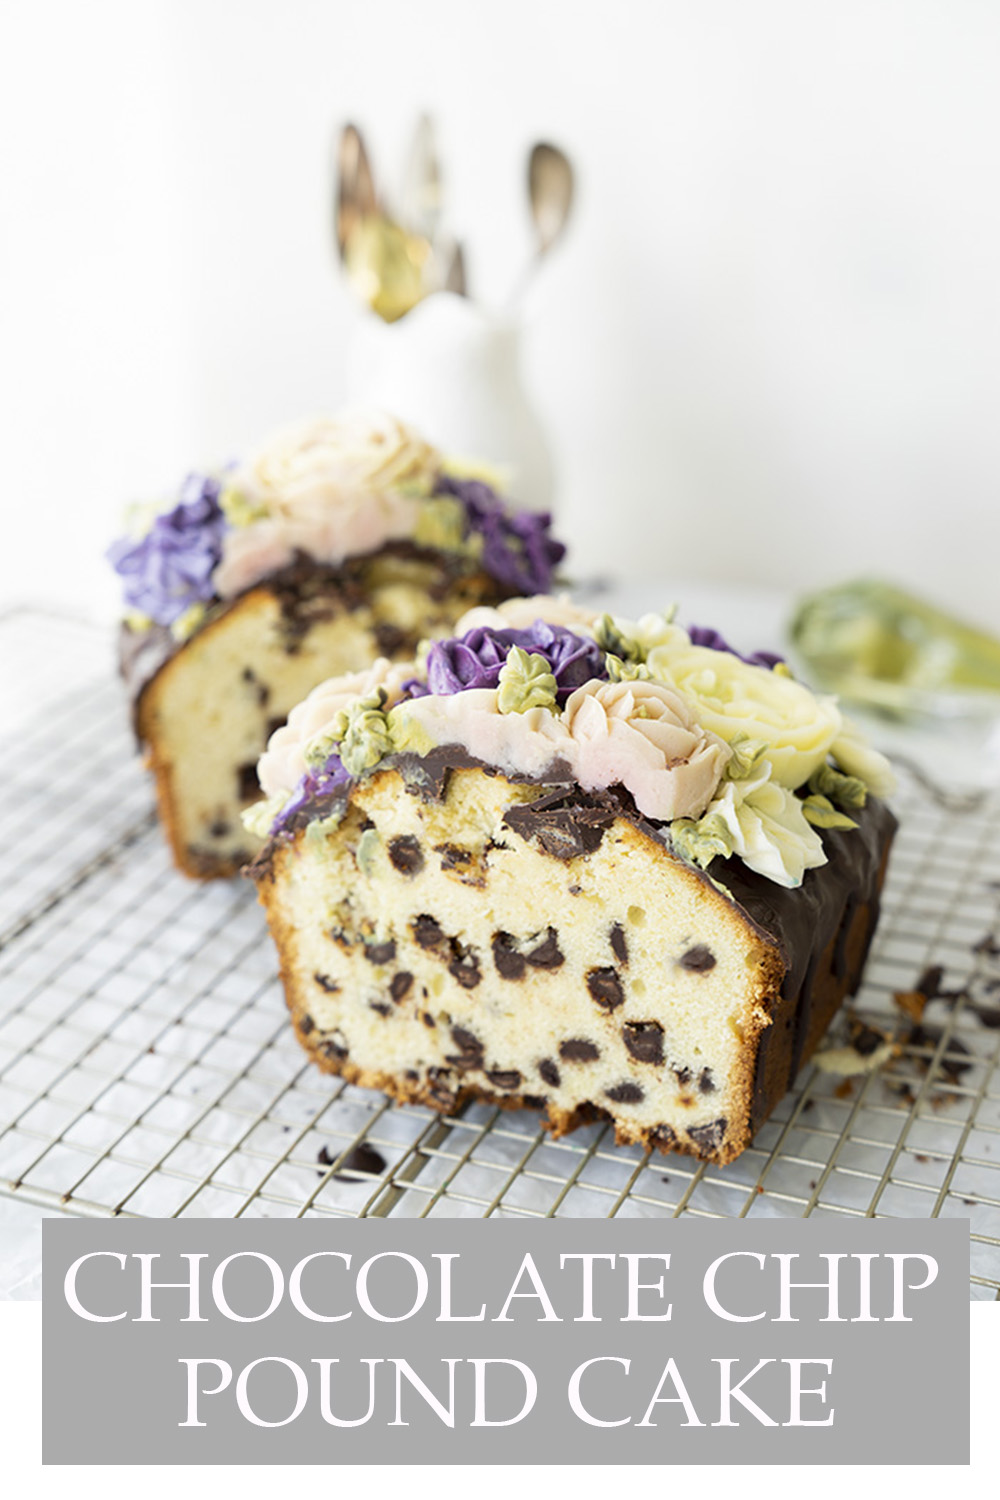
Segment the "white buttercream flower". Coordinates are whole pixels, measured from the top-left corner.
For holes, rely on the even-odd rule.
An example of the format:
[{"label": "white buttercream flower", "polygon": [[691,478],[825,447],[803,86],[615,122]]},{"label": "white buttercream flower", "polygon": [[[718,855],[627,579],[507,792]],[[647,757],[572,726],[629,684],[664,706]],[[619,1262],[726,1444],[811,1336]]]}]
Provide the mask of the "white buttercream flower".
[{"label": "white buttercream flower", "polygon": [[634,622],[617,616],[613,617],[615,626],[627,637],[637,643],[646,658],[654,650],[661,647],[669,647],[673,649],[685,649],[690,647],[690,639],[686,630],[672,621],[666,613],[647,613]]},{"label": "white buttercream flower", "polygon": [[226,533],[223,543],[223,558],[214,578],[219,593],[226,598],[273,570],[274,559],[280,568],[297,548],[322,563],[337,565],[345,558],[375,550],[389,540],[411,536],[416,528],[422,497],[429,493],[441,456],[405,426],[383,413],[349,412],[335,419],[317,419],[284,429],[233,474],[227,485],[242,498],[249,513],[262,517]]},{"label": "white buttercream flower", "polygon": [[699,722],[728,743],[737,733],[767,744],[775,782],[791,790],[799,787],[822,764],[841,729],[842,719],[834,697],[818,697],[792,678],[745,662],[730,652],[689,645],[680,649],[667,645],[654,648],[646,660],[654,679],[673,684],[690,699]]},{"label": "white buttercream flower", "polygon": [[888,758],[872,747],[859,727],[846,716],[842,716],[841,730],[830,747],[832,756],[843,772],[861,779],[874,796],[882,798],[891,794],[896,789],[896,778]]},{"label": "white buttercream flower", "polygon": [[713,796],[730,755],[728,747],[698,724],[683,696],[662,684],[640,680],[614,683],[590,682],[571,694],[563,718],[576,746],[576,772],[580,785],[589,791],[621,783],[632,793],[640,813],[665,822],[680,817],[699,818]]},{"label": "white buttercream flower", "polygon": [[783,887],[792,888],[801,885],[805,870],[818,867],[827,862],[821,839],[805,818],[800,800],[788,788],[774,782],[772,764],[766,759],[752,779],[726,782],[722,793],[708,808],[709,815],[718,814],[725,823],[732,840],[733,851],[749,868]]},{"label": "white buttercream flower", "polygon": [[399,706],[394,717],[403,732],[409,732],[417,742],[423,737],[431,744],[460,744],[473,756],[506,772],[532,776],[546,775],[556,760],[565,761],[568,777],[573,775],[575,746],[563,719],[549,709],[540,707],[521,713],[500,713],[497,689],[469,689],[450,695],[432,695],[407,701]]},{"label": "white buttercream flower", "polygon": [[390,707],[399,699],[404,681],[413,675],[412,663],[391,663],[385,658],[379,658],[368,670],[329,679],[319,685],[303,700],[292,709],[287,722],[272,734],[258,764],[258,779],[266,797],[291,792],[307,769],[306,751],[309,743],[329,730],[339,713],[351,703],[382,688],[386,694],[386,706]]},{"label": "white buttercream flower", "polygon": [[478,606],[467,611],[457,622],[454,631],[456,637],[463,635],[473,628],[512,629],[528,629],[539,619],[551,625],[564,626],[585,635],[592,635],[592,627],[598,616],[595,612],[574,604],[566,593],[558,596],[544,595],[511,598],[496,607]]}]

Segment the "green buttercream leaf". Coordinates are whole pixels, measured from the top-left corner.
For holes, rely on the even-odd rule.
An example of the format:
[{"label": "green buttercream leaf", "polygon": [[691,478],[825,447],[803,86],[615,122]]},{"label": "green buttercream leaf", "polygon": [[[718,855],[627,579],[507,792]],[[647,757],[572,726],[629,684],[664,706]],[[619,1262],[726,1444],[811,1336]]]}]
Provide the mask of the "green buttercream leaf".
[{"label": "green buttercream leaf", "polygon": [[680,819],[671,824],[670,832],[674,850],[686,861],[705,869],[717,855],[727,859],[733,852],[732,838],[724,819],[718,814],[707,814],[699,820]]},{"label": "green buttercream leaf", "polygon": [[639,680],[649,680],[652,675],[645,662],[628,662],[613,654],[607,653],[605,659],[605,665],[609,680],[613,682]]},{"label": "green buttercream leaf", "polygon": [[523,713],[535,708],[556,709],[556,681],[546,657],[536,654],[529,654],[519,647],[512,646],[500,671],[497,705],[501,713]]},{"label": "green buttercream leaf", "polygon": [[774,675],[794,680],[794,674],[786,662],[780,660],[771,668]]},{"label": "green buttercream leaf", "polygon": [[179,642],[183,642],[187,640],[194,634],[204,621],[206,614],[206,605],[202,602],[197,602],[184,611],[170,626],[171,635]]},{"label": "green buttercream leaf", "polygon": [[416,718],[406,712],[406,704],[391,709],[386,716],[393,747],[399,753],[411,753],[422,756],[427,754],[436,742],[431,737]]},{"label": "green buttercream leaf", "polygon": [[338,754],[345,768],[351,776],[358,777],[371,768],[394,749],[391,732],[384,709],[386,691],[380,687],[367,697],[357,699],[339,713],[330,729],[334,740],[339,742]]},{"label": "green buttercream leaf", "polygon": [[728,742],[733,755],[726,767],[725,774],[726,779],[737,781],[747,779],[756,772],[770,747],[768,742],[751,739],[746,733],[739,731]]},{"label": "green buttercream leaf", "polygon": [[808,784],[810,791],[829,799],[835,805],[853,810],[859,810],[865,806],[867,797],[867,785],[861,778],[843,774],[825,762],[811,777]]},{"label": "green buttercream leaf", "polygon": [[381,837],[376,828],[371,828],[363,831],[359,839],[355,856],[358,868],[365,877],[369,878],[373,872],[375,860],[381,846]]},{"label": "green buttercream leaf", "polygon": [[802,803],[802,811],[807,821],[815,827],[823,829],[841,829],[848,830],[855,829],[859,826],[855,821],[835,809],[832,803],[826,796],[815,794],[804,799]]},{"label": "green buttercream leaf", "polygon": [[268,513],[266,507],[254,503],[232,485],[223,487],[219,497],[219,505],[226,518],[234,528],[240,528],[266,518]]},{"label": "green buttercream leaf", "polygon": [[604,612],[596,622],[594,628],[594,638],[602,650],[626,662],[642,663],[645,659],[645,653],[640,643],[633,638],[626,636],[619,628],[610,614]]},{"label": "green buttercream leaf", "polygon": [[465,551],[466,539],[466,519],[464,509],[460,501],[451,497],[439,497],[426,500],[420,508],[413,540],[419,545],[450,551]]},{"label": "green buttercream leaf", "polygon": [[261,800],[244,809],[241,813],[241,820],[245,829],[254,836],[261,839],[266,839],[275,820],[287,802],[287,794],[281,792],[270,798]]}]

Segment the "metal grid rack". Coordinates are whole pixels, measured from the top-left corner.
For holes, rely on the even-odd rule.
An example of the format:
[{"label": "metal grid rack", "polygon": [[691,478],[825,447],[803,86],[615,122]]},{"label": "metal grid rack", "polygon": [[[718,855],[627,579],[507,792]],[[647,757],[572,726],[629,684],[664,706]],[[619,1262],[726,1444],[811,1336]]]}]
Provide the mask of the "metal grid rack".
[{"label": "metal grid rack", "polygon": [[901,822],[879,933],[856,1009],[864,1018],[905,1029],[892,994],[912,988],[927,965],[943,965],[946,997],[929,1004],[923,1029],[889,1069],[846,1082],[809,1066],[744,1155],[726,1169],[615,1146],[607,1125],[591,1125],[560,1142],[549,1141],[532,1114],[476,1105],[444,1118],[321,1075],[305,1060],[287,1024],[269,940],[252,890],[238,881],[200,887],[173,873],[153,818],[150,789],[133,752],[103,633],[50,616],[0,618],[0,703],[13,703],[0,732],[0,1194],[84,1216],[539,1216],[602,1217],[847,1215],[968,1218],[971,1232],[971,1297],[1000,1299],[1000,799],[944,799],[909,777],[897,801]]}]

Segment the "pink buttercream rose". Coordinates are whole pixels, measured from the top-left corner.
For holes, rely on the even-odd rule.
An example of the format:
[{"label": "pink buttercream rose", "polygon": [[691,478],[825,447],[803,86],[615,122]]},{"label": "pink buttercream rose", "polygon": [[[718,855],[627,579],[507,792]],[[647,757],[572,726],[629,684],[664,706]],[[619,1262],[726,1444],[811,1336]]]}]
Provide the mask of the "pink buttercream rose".
[{"label": "pink buttercream rose", "polygon": [[273,733],[258,763],[258,778],[266,797],[293,790],[307,768],[305,749],[313,739],[327,731],[341,710],[356,698],[367,696],[380,687],[385,689],[387,706],[392,706],[400,697],[403,682],[413,674],[413,663],[392,664],[385,658],[378,658],[371,668],[364,671],[332,678],[322,683],[292,709],[287,722]]},{"label": "pink buttercream rose", "polygon": [[591,628],[598,617],[596,613],[573,603],[568,595],[542,595],[518,596],[505,601],[497,607],[477,606],[466,612],[456,624],[454,634],[459,637],[475,627],[502,629],[529,629],[538,619],[552,625],[564,626],[581,633],[592,634]]},{"label": "pink buttercream rose", "polygon": [[618,683],[590,682],[572,694],[567,703],[563,720],[576,746],[576,771],[580,785],[590,791],[622,783],[632,794],[640,813],[665,822],[682,817],[699,818],[713,796],[731,754],[726,744],[697,725],[687,701],[677,692],[652,681],[638,680]]},{"label": "pink buttercream rose", "polygon": [[429,493],[440,464],[440,455],[406,426],[386,414],[355,411],[333,419],[319,419],[297,424],[279,433],[233,474],[226,487],[249,511],[253,519],[225,534],[222,560],[213,577],[219,596],[228,598],[286,564],[297,549],[322,563],[337,565],[346,558],[377,550],[387,542],[411,536],[417,526],[422,496]]},{"label": "pink buttercream rose", "polygon": [[223,538],[222,558],[213,575],[214,587],[221,598],[229,599],[249,588],[263,578],[280,570],[292,561],[293,545],[282,521],[265,520],[226,532]]}]

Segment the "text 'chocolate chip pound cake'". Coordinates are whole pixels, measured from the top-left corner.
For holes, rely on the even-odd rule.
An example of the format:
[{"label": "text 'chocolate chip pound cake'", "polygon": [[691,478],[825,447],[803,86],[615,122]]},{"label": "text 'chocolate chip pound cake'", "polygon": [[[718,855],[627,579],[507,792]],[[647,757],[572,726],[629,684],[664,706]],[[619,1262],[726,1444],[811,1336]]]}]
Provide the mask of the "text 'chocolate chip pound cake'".
[{"label": "text 'chocolate chip pound cake'", "polygon": [[470,612],[455,638],[434,643],[419,668],[380,663],[367,678],[327,682],[275,734],[259,768],[267,799],[247,816],[269,841],[252,868],[280,956],[286,995],[299,1039],[320,1067],[406,1100],[448,1109],[466,1097],[541,1108],[556,1135],[602,1113],[613,1119],[617,1138],[726,1163],[741,1152],[815,1048],[839,1003],[857,987],[871,937],[895,819],[874,795],[890,789],[889,765],[842,718],[834,700],[814,697],[775,657],[741,658],[710,630],[685,631],[661,615],[630,622],[587,614],[564,601],[537,597]]},{"label": "text 'chocolate chip pound cake'", "polygon": [[408,659],[422,639],[449,632],[460,615],[472,605],[548,588],[564,547],[550,536],[548,515],[514,511],[481,479],[456,476],[437,451],[390,417],[358,413],[302,424],[278,436],[246,464],[212,474],[191,475],[167,510],[139,515],[133,534],[116,542],[108,555],[123,580],[128,615],[121,630],[121,665],[134,701],[136,729],[156,778],[158,806],[178,867],[201,878],[233,874],[260,846],[241,824],[240,812],[260,796],[255,767],[269,735],[311,688],[333,674],[368,668],[377,657]]}]

